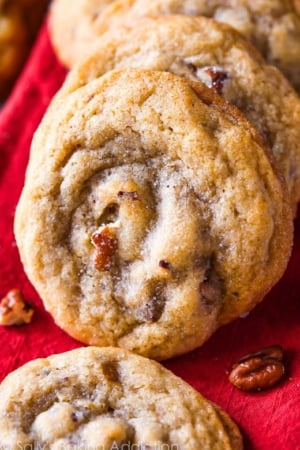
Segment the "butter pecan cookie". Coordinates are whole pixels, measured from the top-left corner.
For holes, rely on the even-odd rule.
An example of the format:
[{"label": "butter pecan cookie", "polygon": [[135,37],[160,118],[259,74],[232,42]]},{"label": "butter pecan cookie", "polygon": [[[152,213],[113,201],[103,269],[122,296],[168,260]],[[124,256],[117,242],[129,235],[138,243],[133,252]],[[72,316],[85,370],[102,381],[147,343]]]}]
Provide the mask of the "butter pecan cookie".
[{"label": "butter pecan cookie", "polygon": [[75,350],[30,362],[9,375],[0,386],[1,403],[0,408],[0,450],[16,450],[20,448],[45,448],[53,450],[87,449],[91,450],[130,449],[184,450],[241,450],[243,446],[241,436],[237,427],[225,412],[203,397],[189,385],[156,362],[147,359],[116,348],[100,348],[90,347]]},{"label": "butter pecan cookie", "polygon": [[[72,55],[68,55],[66,42],[60,39],[59,34],[64,27],[61,15],[54,13],[52,19],[53,38],[60,50],[61,57],[68,65],[72,65],[84,56],[96,36],[113,26],[119,26],[125,23],[135,26],[137,20],[144,16],[153,16],[169,14],[203,15],[231,25],[255,44],[267,60],[281,69],[298,91],[300,90],[300,73],[299,69],[300,61],[300,5],[299,0],[208,0],[119,0],[112,2],[99,15],[97,20],[91,23],[91,17],[83,12],[83,4],[91,3],[90,0],[78,2],[77,9],[77,22],[72,24],[73,29],[77,30],[67,44],[74,47]],[[93,0],[94,11],[101,8],[103,1]],[[69,11],[66,7],[62,13],[67,23]],[[55,4],[66,3],[66,0],[55,0]],[[81,32],[81,26],[86,32]]]},{"label": "butter pecan cookie", "polygon": [[165,72],[125,69],[110,72],[67,95],[45,117],[34,139],[25,185],[16,213],[15,232],[25,270],[57,324],[77,339],[90,344],[120,346],[157,359],[162,359],[186,352],[202,344],[216,328],[254,307],[281,276],[288,260],[292,239],[292,218],[288,199],[283,185],[274,170],[259,136],[242,114],[205,86]]},{"label": "butter pecan cookie", "polygon": [[[89,48],[92,42],[90,40],[95,38],[94,33],[100,27],[102,12],[109,5],[115,0],[99,0],[95,1],[77,0],[73,3],[70,9],[70,0],[59,0],[57,1],[52,1],[50,10],[49,25],[50,34],[54,48],[60,60],[68,67],[72,66],[77,59],[84,55]],[[83,50],[83,55],[78,54],[77,42],[81,46],[80,42],[83,44],[79,51]]]},{"label": "butter pecan cookie", "polygon": [[259,130],[272,150],[279,168],[285,177],[295,212],[300,195],[300,101],[299,97],[278,70],[272,66],[266,64],[256,49],[230,27],[204,17],[190,17],[182,15],[161,16],[152,20],[142,20],[134,29],[107,33],[105,37],[98,41],[92,54],[72,71],[61,93],[71,91],[114,68],[133,67],[169,71],[193,80],[201,80],[223,97],[238,107]]},{"label": "butter pecan cookie", "polygon": [[0,99],[4,99],[9,92],[27,57],[36,32],[41,20],[47,4],[46,0],[0,0]]}]

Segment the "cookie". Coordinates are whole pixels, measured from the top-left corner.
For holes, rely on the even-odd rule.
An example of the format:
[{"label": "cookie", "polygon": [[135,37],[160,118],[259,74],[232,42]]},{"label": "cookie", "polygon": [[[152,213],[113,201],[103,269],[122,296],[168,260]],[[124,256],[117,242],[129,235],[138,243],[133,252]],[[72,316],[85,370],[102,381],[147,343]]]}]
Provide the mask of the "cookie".
[{"label": "cookie", "polygon": [[281,277],[289,257],[292,239],[292,218],[287,194],[256,131],[238,111],[202,84],[189,81],[166,72],[125,69],[110,72],[67,95],[45,117],[34,138],[25,186],[16,212],[15,233],[25,270],[58,325],[74,337],[87,344],[120,346],[155,359],[163,359],[192,350],[203,343],[219,326],[249,311]]},{"label": "cookie", "polygon": [[34,38],[46,7],[47,1],[43,0],[0,0],[0,100],[2,100],[7,96],[27,57]]},{"label": "cookie", "polygon": [[0,99],[3,100],[6,96],[11,88],[12,84],[20,70],[24,62],[28,49],[26,31],[24,27],[22,19],[19,13],[19,9],[14,5],[8,2],[0,4]]},{"label": "cookie", "polygon": [[97,44],[89,57],[71,71],[68,79],[61,93],[71,91],[114,68],[133,67],[169,71],[193,80],[201,80],[239,108],[258,129],[272,150],[280,170],[285,177],[295,213],[300,196],[300,101],[299,97],[278,70],[266,64],[257,51],[232,28],[205,17],[190,17],[182,15],[161,16],[152,20],[142,20],[134,29],[107,33]]},{"label": "cookie", "polygon": [[97,29],[97,24],[101,18],[103,10],[115,0],[97,0],[96,2],[84,0],[76,0],[70,9],[70,0],[60,0],[58,1],[52,1],[50,10],[49,25],[50,36],[52,41],[53,46],[60,60],[68,67],[72,66],[79,56],[76,43],[81,41],[84,48],[84,53],[90,46],[90,39],[94,40],[93,31]]},{"label": "cookie", "polygon": [[[76,20],[72,22],[68,19],[69,11],[67,7],[59,8],[60,3],[66,3],[66,0],[55,0],[54,3],[58,6],[53,10],[52,21],[52,33],[53,39],[60,51],[61,58],[70,67],[84,57],[94,39],[112,26],[119,26],[125,23],[135,27],[137,20],[144,16],[153,16],[169,14],[203,15],[231,25],[255,44],[269,62],[276,65],[283,72],[298,91],[300,90],[300,73],[298,69],[300,62],[300,9],[299,0],[262,0],[258,1],[244,0],[217,0],[213,1],[197,0],[119,0],[112,2],[104,10],[100,10],[104,1],[93,0],[94,11],[98,9],[99,15],[95,21],[91,21],[91,17],[82,6],[92,2],[88,0],[78,2]],[[67,42],[59,38],[64,29],[71,28],[76,30]],[[72,52],[67,52],[71,44]]]},{"label": "cookie", "polygon": [[242,450],[242,440],[238,429],[228,415],[202,396],[186,383],[158,363],[116,348],[100,348],[90,347],[75,350],[30,362],[9,375],[0,386],[1,403],[0,408],[0,419],[1,449],[34,448],[49,448],[53,450],[82,449],[96,450],[105,449],[165,449],[238,450]]}]

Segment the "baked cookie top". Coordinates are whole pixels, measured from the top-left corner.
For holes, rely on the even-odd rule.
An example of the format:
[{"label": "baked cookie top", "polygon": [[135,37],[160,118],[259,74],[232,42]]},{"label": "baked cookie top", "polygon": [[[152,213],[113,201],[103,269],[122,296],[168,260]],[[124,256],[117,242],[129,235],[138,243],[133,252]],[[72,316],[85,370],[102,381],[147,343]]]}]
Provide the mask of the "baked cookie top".
[{"label": "baked cookie top", "polygon": [[91,55],[73,69],[60,93],[69,92],[78,88],[93,79],[114,68],[133,67],[169,71],[193,80],[201,80],[239,108],[261,133],[272,150],[280,170],[285,177],[295,211],[300,197],[300,99],[278,70],[266,64],[257,51],[232,28],[205,17],[192,17],[181,15],[163,16],[156,19],[141,20],[135,27],[129,30],[120,29],[109,32],[97,41]]},{"label": "baked cookie top", "polygon": [[[70,0],[60,0],[51,2],[49,22],[49,27],[52,43],[57,54],[60,59],[66,66],[71,67],[79,57],[79,60],[89,48],[92,40],[95,38],[94,33],[97,35],[97,23],[102,21],[101,16],[104,10],[108,5],[112,4],[114,0],[100,0],[94,1],[80,0],[76,0],[70,9]],[[78,50],[85,52],[79,56]],[[76,47],[78,43],[81,47],[80,50]]]},{"label": "baked cookie top", "polygon": [[46,8],[47,0],[0,0],[0,100],[5,98],[8,94],[27,57],[37,29],[40,24],[43,14]]},{"label": "baked cookie top", "polygon": [[242,441],[239,431],[228,415],[203,397],[185,382],[157,363],[147,359],[116,348],[96,348],[90,347],[75,350],[30,362],[9,375],[0,386],[1,403],[0,408],[0,417],[1,449],[36,448],[45,448],[53,450],[63,450],[85,448],[90,450],[103,449],[108,450],[116,448],[133,449],[154,448],[158,450],[170,449],[203,450],[242,450]]},{"label": "baked cookie top", "polygon": [[[169,14],[203,15],[231,25],[255,44],[267,60],[281,69],[299,92],[300,86],[300,73],[298,69],[300,64],[300,5],[299,0],[262,0],[256,1],[246,0],[118,0],[113,2],[101,11],[103,0],[88,0],[77,2],[77,22],[70,23],[68,18],[69,10],[59,4],[66,4],[67,0],[55,0],[52,17],[52,35],[60,56],[69,67],[84,57],[94,38],[112,26],[119,26],[125,23],[135,26],[137,20],[144,16],[153,16]],[[84,4],[93,3],[93,5],[100,13],[96,20],[92,21],[90,16],[83,9]],[[67,40],[67,28],[75,30],[71,39]],[[61,33],[64,33],[66,40],[61,40]],[[71,53],[69,47],[70,41],[73,48]]]},{"label": "baked cookie top", "polygon": [[16,213],[15,232],[25,270],[58,324],[77,339],[90,344],[121,346],[156,359],[162,359],[186,352],[202,344],[219,325],[227,322],[250,310],[280,278],[286,266],[292,241],[292,221],[289,203],[284,187],[274,170],[259,136],[241,113],[202,84],[189,81],[166,72],[125,69],[110,72],[67,95],[46,115],[34,138],[25,186]]}]

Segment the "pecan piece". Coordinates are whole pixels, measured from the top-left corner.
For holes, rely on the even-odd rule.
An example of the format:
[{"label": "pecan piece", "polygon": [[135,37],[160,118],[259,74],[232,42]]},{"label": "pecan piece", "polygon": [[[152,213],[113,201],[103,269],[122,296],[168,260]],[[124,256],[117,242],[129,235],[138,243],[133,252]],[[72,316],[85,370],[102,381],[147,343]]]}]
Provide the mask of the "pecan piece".
[{"label": "pecan piece", "polygon": [[91,241],[96,249],[96,253],[94,263],[96,269],[100,271],[108,271],[112,266],[113,262],[113,258],[117,249],[118,242],[113,227],[106,226],[100,231],[96,231],[92,236]]},{"label": "pecan piece", "polygon": [[137,192],[135,191],[119,191],[117,195],[119,199],[126,199],[135,201],[139,200],[139,197]]},{"label": "pecan piece", "polygon": [[25,301],[22,294],[20,290],[16,289],[11,289],[6,295],[0,302],[0,325],[8,326],[17,325],[27,324],[31,322],[32,316],[34,312],[32,305],[27,301]]},{"label": "pecan piece", "polygon": [[204,261],[206,268],[203,281],[199,285],[199,292],[201,301],[208,313],[210,312],[220,304],[222,300],[223,290],[222,281],[216,274],[213,269],[213,258]]},{"label": "pecan piece", "polygon": [[102,364],[102,368],[104,376],[106,377],[108,381],[115,382],[119,382],[119,374],[116,366],[117,365],[110,362],[105,362]]},{"label": "pecan piece", "polygon": [[221,68],[216,66],[207,66],[209,67],[198,68],[197,71],[197,75],[209,88],[213,88],[217,94],[221,95],[223,90],[224,84],[228,78],[228,74]]},{"label": "pecan piece", "polygon": [[237,363],[233,365],[232,369],[229,375],[229,381],[238,388],[245,391],[260,391],[271,387],[281,380],[285,372],[285,368],[282,361],[283,359],[283,349],[278,345],[267,347],[259,351],[249,354],[241,358]]},{"label": "pecan piece", "polygon": [[166,270],[170,270],[171,271],[173,269],[171,263],[166,260],[160,260],[158,265],[160,265],[158,266]]},{"label": "pecan piece", "polygon": [[153,323],[159,320],[163,312],[165,305],[166,300],[163,293],[163,286],[157,285],[154,290],[148,299],[146,303],[139,307],[137,312],[139,320],[143,322]]},{"label": "pecan piece", "polygon": [[148,301],[141,310],[142,314],[143,321],[150,323],[152,322],[153,323],[158,321],[161,315],[163,307],[161,302],[152,301]]},{"label": "pecan piece", "polygon": [[215,282],[216,283],[212,283],[205,281],[199,284],[199,291],[201,298],[201,300],[205,306],[205,307],[208,311],[212,311],[221,301],[221,294],[219,285]]},{"label": "pecan piece", "polygon": [[225,81],[227,80],[228,76],[226,72],[219,69],[211,68],[207,68],[205,73],[209,74],[212,80],[212,86],[218,94],[222,95],[223,86]]}]

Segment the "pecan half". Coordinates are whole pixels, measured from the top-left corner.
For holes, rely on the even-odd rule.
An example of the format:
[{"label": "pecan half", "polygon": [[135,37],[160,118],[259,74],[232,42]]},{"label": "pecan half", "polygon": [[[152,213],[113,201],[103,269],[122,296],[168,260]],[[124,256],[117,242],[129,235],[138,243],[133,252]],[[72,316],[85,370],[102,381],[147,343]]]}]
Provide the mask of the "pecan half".
[{"label": "pecan half", "polygon": [[34,312],[32,305],[28,302],[24,300],[23,296],[20,290],[16,289],[11,289],[6,295],[0,302],[0,325],[9,326],[26,324],[30,323]]},{"label": "pecan half", "polygon": [[283,349],[278,345],[267,347],[259,351],[249,354],[241,358],[237,363],[233,365],[232,369],[229,375],[229,381],[238,388],[245,391],[259,391],[267,389],[271,387],[281,380],[285,372],[285,368],[282,361],[283,359]]},{"label": "pecan half", "polygon": [[96,249],[96,253],[94,263],[96,269],[100,271],[108,271],[112,266],[113,262],[113,258],[117,249],[118,242],[116,236],[115,231],[113,227],[107,226],[100,231],[96,231],[92,236],[91,241]]}]

